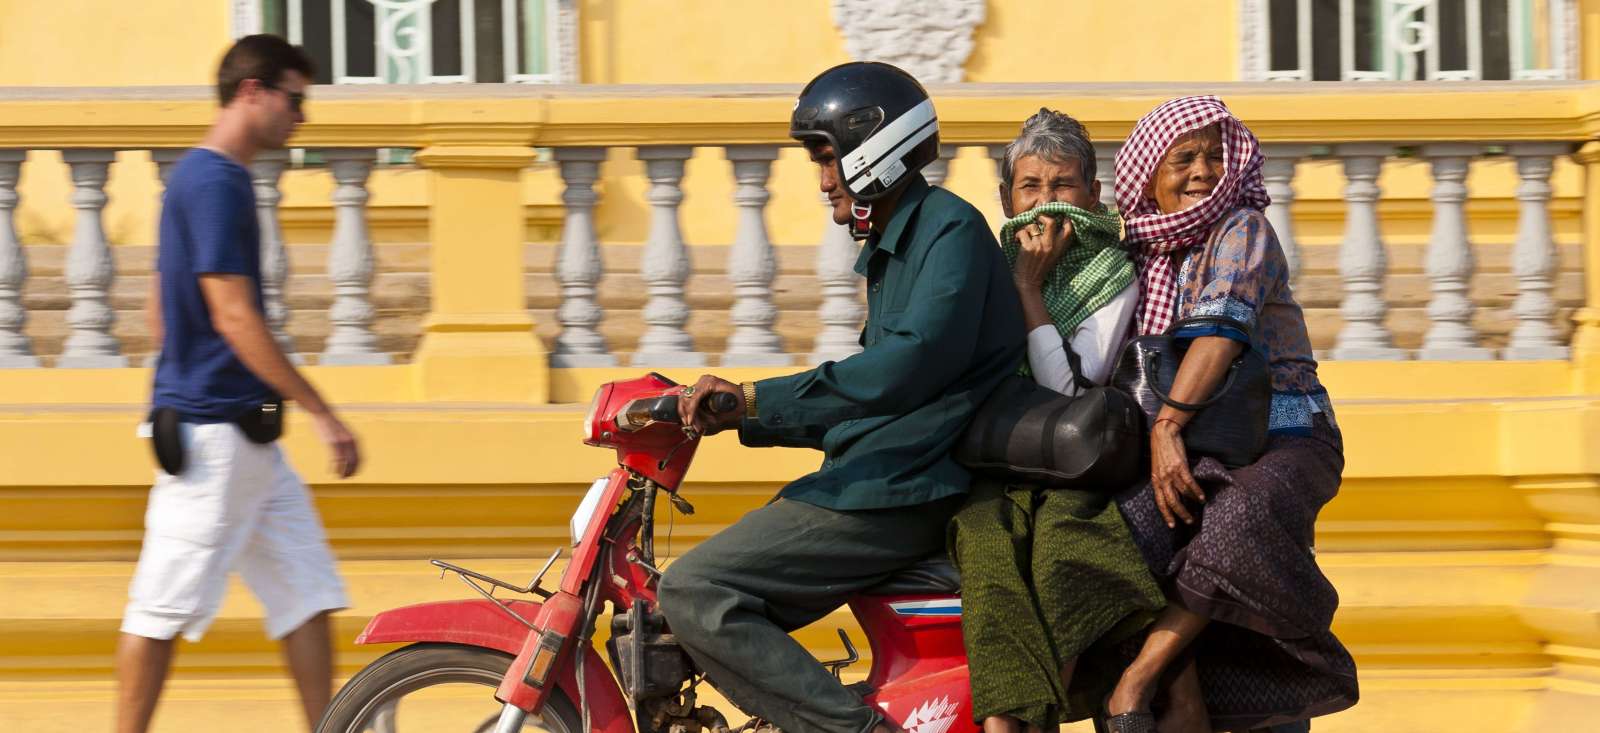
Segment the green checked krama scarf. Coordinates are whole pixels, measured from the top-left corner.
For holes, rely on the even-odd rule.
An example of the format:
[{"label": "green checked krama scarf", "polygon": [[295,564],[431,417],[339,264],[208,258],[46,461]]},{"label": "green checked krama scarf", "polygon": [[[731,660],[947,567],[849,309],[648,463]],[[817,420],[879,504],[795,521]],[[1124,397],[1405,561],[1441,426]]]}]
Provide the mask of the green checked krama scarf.
[{"label": "green checked krama scarf", "polygon": [[[1010,266],[1014,268],[1021,251],[1015,232],[1032,224],[1042,214],[1070,220],[1073,226],[1073,240],[1044,283],[1042,293],[1045,306],[1064,341],[1069,343],[1074,330],[1092,314],[1107,304],[1133,281],[1136,269],[1126,252],[1118,247],[1121,225],[1120,218],[1101,205],[1095,212],[1059,202],[1050,202],[1011,218],[1002,225],[1000,235],[1002,250]],[[1030,374],[1025,360],[1020,373]]]}]

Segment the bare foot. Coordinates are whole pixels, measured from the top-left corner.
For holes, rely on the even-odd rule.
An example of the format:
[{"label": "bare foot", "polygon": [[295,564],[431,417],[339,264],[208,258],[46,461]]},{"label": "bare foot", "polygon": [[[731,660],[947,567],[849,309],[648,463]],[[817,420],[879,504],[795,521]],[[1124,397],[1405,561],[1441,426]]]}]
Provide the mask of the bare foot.
[{"label": "bare foot", "polygon": [[1023,733],[1024,727],[1021,721],[1013,716],[1005,715],[998,715],[985,718],[982,727],[983,733]]},{"label": "bare foot", "polygon": [[1132,665],[1124,671],[1107,702],[1107,712],[1111,717],[1125,713],[1148,710],[1153,697],[1158,675],[1141,670],[1137,665]]},{"label": "bare foot", "polygon": [[1163,731],[1171,731],[1175,733],[1211,733],[1209,714],[1205,704],[1195,664],[1191,660],[1168,687],[1167,692],[1169,703],[1168,708],[1158,721],[1158,728]]}]

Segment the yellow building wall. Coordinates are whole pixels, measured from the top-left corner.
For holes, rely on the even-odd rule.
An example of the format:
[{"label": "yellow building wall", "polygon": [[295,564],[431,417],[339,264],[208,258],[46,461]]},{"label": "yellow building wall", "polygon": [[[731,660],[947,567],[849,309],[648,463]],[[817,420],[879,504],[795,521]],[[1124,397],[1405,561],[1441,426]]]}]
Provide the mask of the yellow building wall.
[{"label": "yellow building wall", "polygon": [[0,0],[0,86],[106,86],[204,84],[214,79],[215,64],[230,35],[228,2],[223,0]]},{"label": "yellow building wall", "polygon": [[[1137,3],[1087,2],[1072,5],[1070,14],[1046,0],[994,0],[986,4],[986,20],[974,32],[974,49],[964,69],[972,82],[1229,81],[1238,79],[1238,3],[1147,0]],[[828,3],[767,0],[662,3],[658,0],[583,0],[580,4],[580,77],[585,83],[646,84],[780,82],[801,84],[823,68],[849,59]],[[0,0],[0,86],[208,84],[231,33],[226,0],[143,0],[135,5],[107,0]],[[690,245],[731,243],[735,225],[732,168],[718,148],[700,148],[687,168],[681,216],[684,238]],[[31,244],[70,242],[74,220],[68,171],[53,151],[35,151],[24,171],[16,222],[23,242]],[[815,169],[798,148],[785,150],[773,169],[767,218],[771,240],[780,245],[818,242],[825,220],[817,197]],[[114,244],[153,244],[160,186],[147,152],[125,150],[111,170],[104,227]],[[595,227],[604,243],[642,244],[648,236],[648,182],[631,149],[621,148],[603,165]],[[370,182],[375,241],[416,242],[426,237],[420,226],[388,227],[386,212],[426,210],[429,196],[415,168],[377,169]],[[284,212],[320,212],[307,226],[285,226],[290,243],[327,243],[330,178],[324,170],[291,171],[283,180]],[[946,186],[978,206],[997,227],[1000,218],[992,163],[980,149],[966,149],[952,165]],[[1344,181],[1336,161],[1303,164],[1296,182],[1299,201],[1339,202]],[[1381,181],[1387,198],[1424,200],[1432,183],[1425,163],[1391,164]],[[1508,198],[1517,181],[1509,163],[1475,164],[1469,183],[1473,199]],[[524,175],[526,205],[559,206],[562,182],[553,165],[542,163]],[[1478,215],[1470,205],[1472,235],[1480,241],[1509,241],[1509,230]],[[1554,180],[1556,198],[1576,197],[1581,182],[1574,166],[1562,160]],[[1342,225],[1322,218],[1302,232],[1307,243],[1337,243]],[[1388,242],[1423,241],[1427,230],[1388,223]],[[1592,38],[1600,0],[1582,0],[1580,27]],[[550,225],[529,231],[530,241],[549,241],[558,231]],[[1047,101],[1070,115],[1074,106],[1071,98]],[[1037,32],[1048,16],[1050,33]],[[307,112],[316,117],[315,93]],[[1584,69],[1596,66],[1590,53]]]}]

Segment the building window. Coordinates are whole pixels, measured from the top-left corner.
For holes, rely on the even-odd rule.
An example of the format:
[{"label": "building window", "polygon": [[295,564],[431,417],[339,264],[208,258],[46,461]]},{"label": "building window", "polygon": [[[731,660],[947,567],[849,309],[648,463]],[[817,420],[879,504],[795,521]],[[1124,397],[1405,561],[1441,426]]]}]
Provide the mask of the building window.
[{"label": "building window", "polygon": [[332,84],[508,82],[544,83],[576,81],[574,0],[260,0],[259,27],[304,46],[319,65],[317,83]]},{"label": "building window", "polygon": [[1243,78],[1254,80],[1323,81],[1500,80],[1569,78],[1575,65],[1577,31],[1574,0],[1242,0]]}]

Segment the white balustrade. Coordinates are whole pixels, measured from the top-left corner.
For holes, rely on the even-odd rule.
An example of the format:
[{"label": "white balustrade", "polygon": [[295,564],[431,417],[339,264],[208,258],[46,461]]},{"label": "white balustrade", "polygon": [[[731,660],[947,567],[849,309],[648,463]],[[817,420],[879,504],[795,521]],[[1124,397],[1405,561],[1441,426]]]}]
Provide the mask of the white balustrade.
[{"label": "white balustrade", "polygon": [[390,356],[377,350],[377,338],[372,329],[375,311],[369,299],[374,267],[374,252],[368,231],[366,206],[369,196],[366,185],[376,158],[374,149],[332,149],[324,152],[336,184],[332,197],[335,218],[328,270],[335,297],[328,313],[332,327],[319,363],[333,365],[369,365],[390,363]]},{"label": "white balustrade", "polygon": [[558,367],[604,367],[617,365],[617,359],[610,351],[604,338],[597,330],[605,315],[598,301],[597,285],[603,274],[603,262],[594,223],[594,210],[598,197],[594,189],[600,166],[607,156],[607,148],[586,147],[582,148],[557,148],[554,153],[565,187],[562,198],[566,207],[561,244],[555,268],[555,274],[563,297],[555,315],[561,327],[551,355],[551,365]]},{"label": "white balustrade", "polygon": [[1336,153],[1342,159],[1347,182],[1344,192],[1347,210],[1345,234],[1339,260],[1345,295],[1342,311],[1345,321],[1332,356],[1340,360],[1391,360],[1405,358],[1405,353],[1394,347],[1385,320],[1387,305],[1383,297],[1384,280],[1387,273],[1387,258],[1382,240],[1377,205],[1381,192],[1377,180],[1383,162],[1393,146],[1372,144],[1338,145]]},{"label": "white balustrade", "polygon": [[289,160],[287,150],[259,152],[250,166],[259,232],[261,283],[265,321],[284,354],[297,363],[304,361],[296,352],[293,342],[286,329],[290,313],[285,301],[285,288],[290,268],[279,218],[279,205],[282,199],[279,182]]},{"label": "white balustrade", "polygon": [[14,224],[14,212],[19,202],[17,190],[21,166],[27,156],[26,150],[0,150],[0,368],[27,368],[39,366],[39,360],[33,354],[30,341],[23,331],[27,316],[22,300],[23,287],[28,275],[26,255],[18,239]]},{"label": "white balustrade", "polygon": [[1271,200],[1265,214],[1278,239],[1288,264],[1291,282],[1297,280],[1300,272],[1301,262],[1299,249],[1292,217],[1292,206],[1295,196],[1293,182],[1299,161],[1311,155],[1311,146],[1283,144],[1264,146],[1263,178],[1265,186]]},{"label": "white balustrade", "polygon": [[773,327],[779,313],[772,299],[772,284],[776,271],[775,256],[765,222],[765,207],[771,196],[767,188],[773,162],[779,157],[777,146],[729,146],[724,152],[732,163],[737,184],[733,198],[739,210],[735,238],[728,262],[728,276],[734,287],[734,303],[729,314],[732,328],[721,363],[725,366],[786,366],[793,363],[792,357],[783,351],[781,340]]},{"label": "white balustrade", "polygon": [[1426,259],[1426,269],[1434,296],[1426,309],[1432,323],[1424,338],[1419,358],[1434,360],[1481,360],[1493,358],[1493,352],[1478,345],[1477,336],[1471,322],[1474,312],[1469,290],[1475,264],[1471,244],[1468,239],[1466,212],[1464,206],[1468,193],[1465,181],[1472,157],[1482,151],[1480,146],[1460,144],[1433,144],[1421,146],[1421,154],[1431,162],[1434,180],[1431,198],[1433,202],[1433,227]]},{"label": "white balustrade", "polygon": [[66,318],[71,330],[56,366],[64,368],[111,368],[127,366],[127,359],[120,354],[120,344],[111,332],[116,315],[110,304],[109,295],[114,276],[114,260],[103,226],[103,214],[108,198],[104,190],[115,150],[66,150],[62,157],[69,164],[74,190],[70,201],[77,212],[73,238],[68,252],[66,279],[72,302]]},{"label": "white balustrade", "polygon": [[[1568,359],[1571,350],[1558,342],[1558,332],[1553,323],[1557,310],[1552,295],[1554,273],[1557,265],[1556,248],[1552,237],[1549,205],[1552,192],[1550,181],[1555,156],[1570,153],[1572,146],[1566,143],[1520,143],[1509,146],[1509,153],[1514,157],[1520,181],[1516,191],[1519,207],[1517,236],[1512,253],[1512,268],[1517,280],[1518,293],[1512,308],[1517,320],[1507,348],[1502,351],[1502,359]],[[1600,246],[1590,241],[1586,246]]]},{"label": "white balustrade", "polygon": [[679,208],[684,196],[681,184],[686,162],[692,155],[692,148],[685,146],[653,146],[639,148],[637,155],[646,164],[646,175],[652,184],[647,195],[652,207],[651,223],[641,269],[650,296],[642,315],[649,326],[641,338],[632,363],[636,365],[685,367],[698,367],[706,364],[705,354],[693,351],[693,342],[685,327],[691,313],[685,299],[685,284],[691,272],[691,263],[679,224]]}]

